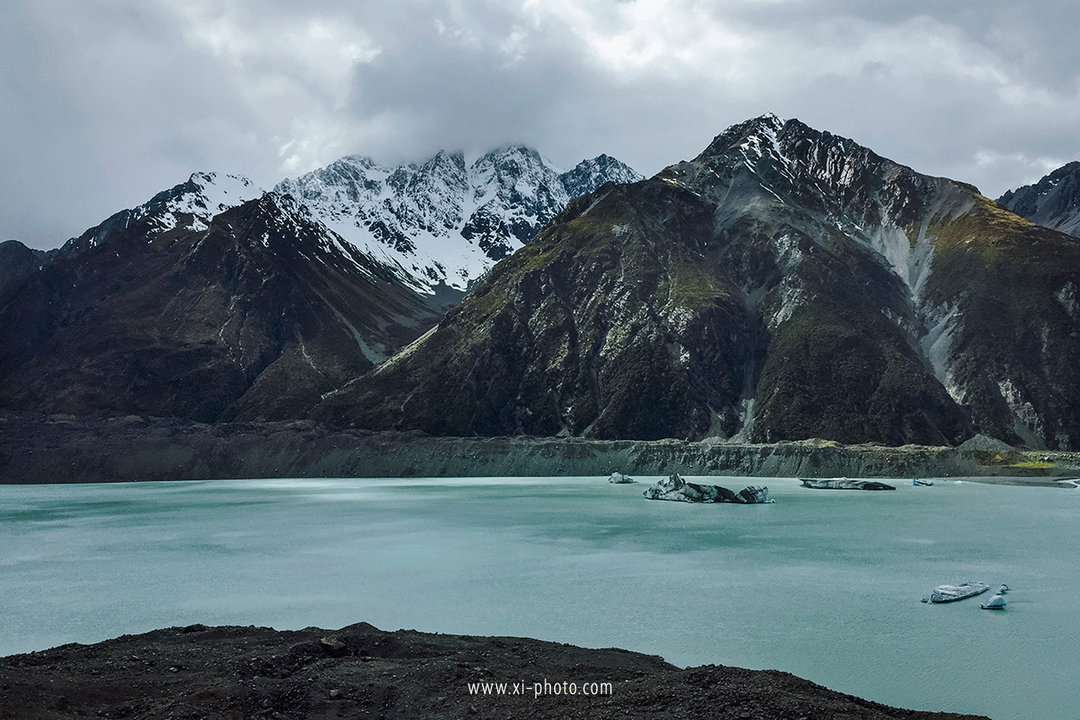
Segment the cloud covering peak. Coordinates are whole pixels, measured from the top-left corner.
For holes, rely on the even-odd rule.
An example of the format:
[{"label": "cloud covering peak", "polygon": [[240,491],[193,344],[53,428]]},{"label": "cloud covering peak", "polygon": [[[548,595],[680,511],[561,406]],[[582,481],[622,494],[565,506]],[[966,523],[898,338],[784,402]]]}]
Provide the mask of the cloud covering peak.
[{"label": "cloud covering peak", "polygon": [[299,4],[277,0],[165,0],[65,3],[10,0],[0,32],[0,133],[9,140],[0,152],[0,239],[15,238],[39,247],[52,247],[119,208],[132,206],[198,168],[244,173],[266,187],[356,152],[393,164],[429,157],[440,148],[478,153],[500,144],[524,142],[565,166],[605,151],[648,174],[700,151],[716,133],[733,123],[770,111],[845,135],[917,170],[973,182],[994,197],[1080,155],[1074,120],[1080,113],[1080,50],[1072,35],[1080,10],[1065,0],[965,3],[867,3],[854,0],[733,0],[715,3],[674,0],[575,2],[571,0],[405,0],[391,4],[322,0]]}]

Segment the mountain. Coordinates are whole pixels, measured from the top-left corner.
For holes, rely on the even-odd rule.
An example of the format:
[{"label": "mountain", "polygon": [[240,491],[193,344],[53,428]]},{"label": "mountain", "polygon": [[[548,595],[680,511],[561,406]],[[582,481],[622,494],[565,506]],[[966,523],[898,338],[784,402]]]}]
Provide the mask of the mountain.
[{"label": "mountain", "polygon": [[517,145],[492,150],[468,166],[462,153],[440,152],[423,163],[388,167],[362,156],[347,156],[322,169],[277,184],[275,191],[293,196],[310,208],[313,214],[341,236],[381,262],[398,269],[408,284],[422,293],[433,293],[443,286],[463,292],[494,264],[528,242],[536,232],[574,197],[590,192],[606,182],[633,182],[643,178],[629,167],[605,154],[582,162],[570,171],[561,174],[549,166],[534,149]]},{"label": "mountain", "polygon": [[1007,192],[997,200],[998,204],[1007,209],[1038,224],[1080,237],[1080,161],[1073,161],[1042,178],[1038,183]]},{"label": "mountain", "polygon": [[0,241],[0,295],[20,284],[27,278],[45,265],[49,264],[58,253],[58,250],[43,251],[29,248],[16,240]]},{"label": "mountain", "polygon": [[120,212],[66,244],[61,255],[0,295],[0,408],[46,412],[167,415],[202,420],[295,418],[322,395],[382,359],[432,326],[443,310],[403,285],[397,275],[333,233],[292,198],[260,191],[241,177],[200,173],[136,208]]},{"label": "mountain", "polygon": [[75,256],[95,246],[108,236],[122,231],[132,223],[145,222],[147,233],[153,235],[181,226],[194,230],[206,230],[213,215],[261,195],[263,191],[246,178],[238,175],[199,172],[191,175],[187,181],[157,194],[144,204],[116,213],[90,231],[70,240],[61,248],[47,251],[33,250],[16,241],[0,242],[0,295],[58,258]]},{"label": "mountain", "polygon": [[115,213],[99,225],[68,241],[61,249],[66,255],[76,255],[94,247],[111,236],[122,233],[133,224],[151,237],[175,229],[202,231],[207,230],[213,217],[219,213],[261,196],[265,192],[241,175],[198,172],[192,174],[187,181],[158,193],[142,205]]},{"label": "mountain", "polygon": [[1080,372],[1080,240],[1030,223],[998,207],[970,185],[917,173],[842,137],[768,115],[728,128],[694,160],[672,165],[650,180],[629,185],[607,185],[573,202],[525,247],[495,267],[438,327],[369,373],[326,397],[314,413],[317,418],[369,428],[414,428],[442,435],[563,435],[634,439],[711,437],[774,441],[819,437],[846,442],[951,444],[980,432],[1032,447],[1080,447],[1080,403],[1074,391]]}]

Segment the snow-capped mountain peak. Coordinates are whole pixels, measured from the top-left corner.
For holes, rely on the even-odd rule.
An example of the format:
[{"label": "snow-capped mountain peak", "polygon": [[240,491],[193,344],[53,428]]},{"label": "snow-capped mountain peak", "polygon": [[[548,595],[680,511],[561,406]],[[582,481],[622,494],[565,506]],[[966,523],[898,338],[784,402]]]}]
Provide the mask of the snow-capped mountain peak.
[{"label": "snow-capped mountain peak", "polygon": [[275,191],[292,195],[309,207],[314,215],[355,246],[397,270],[409,285],[422,293],[434,293],[440,285],[463,290],[484,274],[494,263],[527,243],[540,227],[561,210],[571,198],[590,191],[607,181],[628,182],[643,179],[634,170],[605,155],[582,163],[569,173],[560,174],[533,148],[519,144],[493,149],[469,165],[461,152],[440,151],[423,162],[386,167],[369,158],[355,155],[344,157],[324,168],[278,184]]},{"label": "snow-capped mountain peak", "polygon": [[133,220],[151,216],[151,220],[162,230],[172,229],[180,223],[183,216],[191,216],[187,227],[197,230],[209,227],[210,220],[219,213],[261,196],[264,191],[247,178],[236,174],[221,174],[214,172],[196,172],[189,177],[188,181],[157,195],[147,203],[135,209]]},{"label": "snow-capped mountain peak", "polygon": [[625,184],[639,181],[643,178],[634,170],[620,161],[606,154],[602,154],[594,158],[583,160],[576,166],[560,176],[569,196],[576,197],[590,192],[606,182],[614,182],[618,184]]},{"label": "snow-capped mountain peak", "polygon": [[197,193],[189,195],[201,208],[214,214],[243,203],[262,194],[262,190],[253,184],[251,180],[241,175],[231,174],[220,175],[215,172],[198,172],[191,175],[188,181],[198,189]]},{"label": "snow-capped mountain peak", "polygon": [[209,228],[212,218],[220,213],[263,195],[263,190],[245,176],[212,172],[195,172],[184,182],[156,194],[146,202],[135,207],[117,212],[98,225],[87,230],[79,237],[70,239],[60,251],[67,255],[78,254],[103,242],[117,233],[126,231],[133,225],[139,225],[149,240],[176,229],[203,231]]},{"label": "snow-capped mountain peak", "polygon": [[728,128],[714,139],[697,160],[709,157],[720,158],[729,158],[733,155],[741,156],[753,169],[754,163],[772,151],[779,153],[778,135],[787,123],[774,114],[769,113],[759,117],[750,119]]},{"label": "snow-capped mountain peak", "polygon": [[194,172],[188,180],[153,196],[150,200],[126,212],[125,223],[144,221],[151,225],[151,235],[179,228],[183,229],[204,230],[208,228],[213,217],[220,213],[261,196],[264,191],[243,175],[208,172]]}]

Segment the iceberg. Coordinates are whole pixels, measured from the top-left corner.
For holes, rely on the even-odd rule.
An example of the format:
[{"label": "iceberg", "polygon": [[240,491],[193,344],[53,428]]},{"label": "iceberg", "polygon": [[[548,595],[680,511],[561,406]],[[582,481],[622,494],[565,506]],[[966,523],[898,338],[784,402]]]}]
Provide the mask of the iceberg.
[{"label": "iceberg", "polygon": [[989,590],[989,585],[981,582],[966,582],[956,585],[942,585],[934,588],[929,596],[924,597],[921,601],[932,603],[943,603],[957,601],[978,595]]},{"label": "iceberg", "polygon": [[760,504],[775,502],[769,497],[767,486],[749,486],[736,493],[724,487],[712,485],[702,485],[688,482],[677,473],[659,481],[645,490],[643,494],[647,499],[686,502],[713,503]]},{"label": "iceberg", "polygon": [[884,483],[875,481],[855,480],[850,480],[846,478],[820,479],[815,478],[813,479],[799,479],[803,487],[815,489],[838,489],[861,490],[895,490],[894,486]]}]

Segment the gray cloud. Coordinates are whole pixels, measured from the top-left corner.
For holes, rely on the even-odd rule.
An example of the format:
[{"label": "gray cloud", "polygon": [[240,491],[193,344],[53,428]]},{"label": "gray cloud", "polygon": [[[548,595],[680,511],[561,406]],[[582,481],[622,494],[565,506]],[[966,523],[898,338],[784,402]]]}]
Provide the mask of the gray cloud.
[{"label": "gray cloud", "polygon": [[323,0],[301,4],[279,0],[105,1],[74,3],[9,0],[0,40],[0,240],[13,237],[39,247],[55,246],[91,224],[203,169],[245,173],[265,186],[354,152],[390,162],[420,160],[441,148],[477,153],[506,142],[528,142],[560,166],[607,151],[647,173],[694,155],[728,125],[769,110],[847,136],[919,171],[967,180],[993,197],[1080,155],[1075,119],[1080,113],[1080,48],[1071,36],[1080,12],[1065,0],[875,3],[858,0],[731,0],[709,3],[675,0],[582,3],[569,0],[404,0],[394,3]]}]

